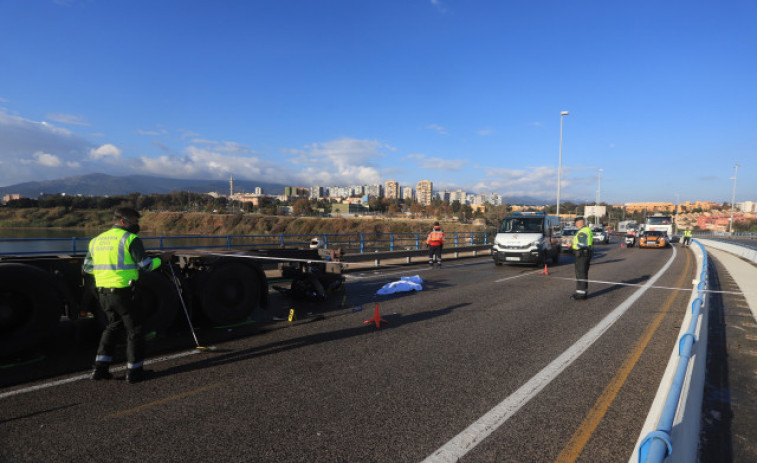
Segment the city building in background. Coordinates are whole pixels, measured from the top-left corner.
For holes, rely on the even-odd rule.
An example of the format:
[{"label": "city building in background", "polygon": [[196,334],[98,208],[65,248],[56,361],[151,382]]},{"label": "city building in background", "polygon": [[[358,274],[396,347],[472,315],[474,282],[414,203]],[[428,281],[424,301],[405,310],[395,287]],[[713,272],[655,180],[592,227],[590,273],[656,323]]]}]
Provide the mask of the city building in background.
[{"label": "city building in background", "polygon": [[587,217],[600,217],[598,218],[604,217],[607,213],[607,206],[597,205],[594,205],[585,207],[584,216]]},{"label": "city building in background", "polygon": [[653,213],[656,212],[672,212],[676,210],[676,205],[671,202],[644,202],[642,203],[626,203],[624,207],[626,212],[627,213],[644,212],[644,211]]},{"label": "city building in background", "polygon": [[745,201],[740,203],[736,203],[736,209],[742,211],[740,212],[749,213],[757,213],[757,202],[753,201]]},{"label": "city building in background", "polygon": [[416,199],[418,203],[425,205],[430,205],[432,201],[433,197],[433,182],[426,180],[422,180],[417,183],[416,188]]},{"label": "city building in background", "polygon": [[392,180],[385,182],[385,192],[386,198],[392,200],[397,199],[401,199],[400,192],[400,184],[396,181]]}]

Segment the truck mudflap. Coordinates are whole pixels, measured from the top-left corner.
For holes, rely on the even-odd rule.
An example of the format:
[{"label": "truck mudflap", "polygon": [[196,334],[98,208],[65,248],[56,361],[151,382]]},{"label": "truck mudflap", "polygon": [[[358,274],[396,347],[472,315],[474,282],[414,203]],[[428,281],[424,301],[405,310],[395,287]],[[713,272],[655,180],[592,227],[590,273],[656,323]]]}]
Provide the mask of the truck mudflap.
[{"label": "truck mudflap", "polygon": [[17,263],[2,263],[0,267],[0,357],[7,357],[35,347],[49,337],[57,327],[63,310],[63,298],[57,288],[57,284],[53,275],[33,266]]}]

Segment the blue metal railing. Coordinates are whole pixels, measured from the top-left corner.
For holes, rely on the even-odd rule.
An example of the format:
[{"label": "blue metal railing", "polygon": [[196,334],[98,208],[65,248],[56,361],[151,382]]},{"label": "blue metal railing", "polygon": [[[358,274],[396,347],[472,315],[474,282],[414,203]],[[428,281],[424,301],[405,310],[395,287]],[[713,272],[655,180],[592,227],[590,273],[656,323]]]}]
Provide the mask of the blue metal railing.
[{"label": "blue metal railing", "polygon": [[[140,236],[147,250],[218,249],[230,250],[235,249],[254,248],[258,249],[307,246],[313,237],[320,237],[327,249],[341,249],[346,253],[368,253],[388,251],[418,250],[425,246],[426,233],[409,233],[363,233],[341,234],[301,234],[245,235],[228,235]],[[0,256],[15,256],[52,254],[81,255],[86,253],[91,237],[74,237],[70,238],[0,238]],[[446,232],[446,242],[448,247],[457,247],[479,245],[489,245],[487,232]]]},{"label": "blue metal railing", "polygon": [[703,254],[703,263],[697,287],[697,297],[692,303],[692,316],[688,329],[679,340],[679,358],[672,384],[668,391],[663,409],[656,429],[648,434],[639,446],[638,454],[640,463],[660,463],[672,453],[673,445],[671,434],[675,417],[679,407],[679,403],[691,357],[694,352],[694,347],[697,342],[696,329],[705,304],[705,293],[707,285],[708,271],[708,258],[705,247],[697,240],[693,241],[700,247]]}]

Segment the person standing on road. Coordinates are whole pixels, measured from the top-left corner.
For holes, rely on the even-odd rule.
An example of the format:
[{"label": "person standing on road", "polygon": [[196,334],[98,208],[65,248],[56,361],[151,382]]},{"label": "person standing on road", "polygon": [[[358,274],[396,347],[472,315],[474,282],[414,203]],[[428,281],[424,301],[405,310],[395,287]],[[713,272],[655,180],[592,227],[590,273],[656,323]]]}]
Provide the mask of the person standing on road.
[{"label": "person standing on road", "polygon": [[125,328],[127,338],[127,368],[126,379],[130,384],[144,380],[143,364],[145,343],[143,329],[143,315],[135,286],[141,271],[151,271],[160,267],[161,263],[171,257],[172,253],[165,253],[159,258],[151,258],[146,254],[142,240],[138,236],[140,215],[136,210],[126,207],[119,207],[114,210],[114,224],[112,228],[91,240],[83,265],[83,271],[94,275],[97,298],[107,318],[107,325],[102,334],[91,376],[92,380],[113,379],[109,370],[119,336]]},{"label": "person standing on road", "polygon": [[574,294],[569,297],[575,300],[586,300],[588,293],[588,273],[593,252],[593,234],[591,229],[587,226],[584,217],[577,217],[575,220],[575,226],[578,230],[574,236],[571,248],[575,257],[576,290]]},{"label": "person standing on road", "polygon": [[683,236],[683,246],[686,247],[690,245],[690,243],[692,236],[692,231],[688,229],[684,231]]},{"label": "person standing on road", "polygon": [[442,259],[442,250],[445,240],[445,236],[438,221],[434,223],[432,231],[428,234],[426,242],[429,249],[429,265],[433,267],[435,260],[438,264],[441,269]]}]

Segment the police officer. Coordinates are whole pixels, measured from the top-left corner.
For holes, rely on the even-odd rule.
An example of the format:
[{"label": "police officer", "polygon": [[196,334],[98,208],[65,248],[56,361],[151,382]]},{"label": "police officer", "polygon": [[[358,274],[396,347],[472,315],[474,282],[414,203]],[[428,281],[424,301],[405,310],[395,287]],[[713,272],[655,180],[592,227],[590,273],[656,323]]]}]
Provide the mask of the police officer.
[{"label": "police officer", "polygon": [[574,294],[570,296],[572,300],[586,300],[588,291],[588,273],[591,259],[593,252],[593,234],[591,229],[586,224],[584,218],[580,217],[575,219],[575,227],[579,229],[574,236],[571,248],[575,257],[576,289]]},{"label": "police officer", "polygon": [[444,233],[441,229],[439,222],[438,221],[434,223],[432,231],[428,234],[426,242],[429,249],[429,265],[433,267],[435,260],[438,264],[441,269],[442,259],[442,249],[445,241],[445,237]]},{"label": "police officer", "polygon": [[690,245],[690,243],[692,236],[692,231],[688,229],[684,231],[683,238],[683,246],[686,247]]},{"label": "police officer", "polygon": [[127,337],[127,368],[126,379],[130,384],[144,380],[143,364],[145,343],[142,325],[143,316],[136,292],[135,284],[139,278],[140,271],[151,271],[157,269],[163,261],[170,258],[173,253],[165,253],[159,258],[152,258],[146,255],[142,240],[138,236],[140,215],[136,210],[126,207],[119,207],[114,210],[114,227],[91,240],[83,265],[83,270],[94,275],[98,300],[107,318],[107,325],[102,334],[91,379],[95,380],[112,379],[112,375],[109,371],[119,334],[125,329]]}]

